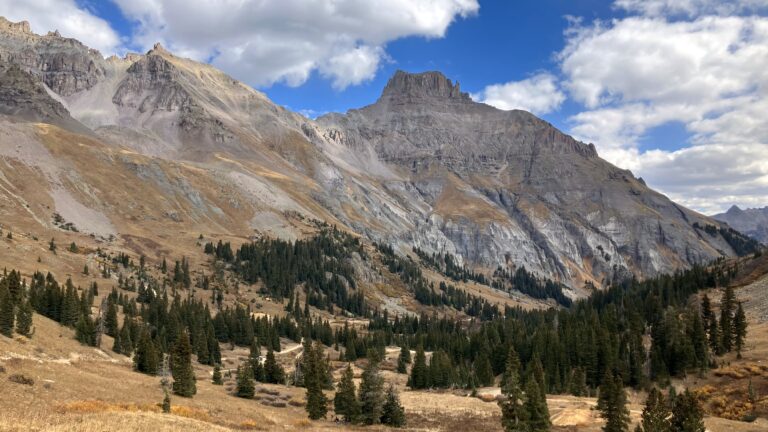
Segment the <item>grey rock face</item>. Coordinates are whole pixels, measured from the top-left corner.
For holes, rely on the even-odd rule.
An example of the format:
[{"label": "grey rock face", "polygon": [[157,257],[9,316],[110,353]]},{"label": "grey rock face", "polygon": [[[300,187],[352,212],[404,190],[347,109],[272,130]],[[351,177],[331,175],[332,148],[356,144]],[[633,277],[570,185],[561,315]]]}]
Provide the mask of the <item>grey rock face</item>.
[{"label": "grey rock face", "polygon": [[[593,145],[579,142],[529,113],[517,110],[503,111],[473,101],[446,77],[436,72],[413,74],[398,72],[392,77],[376,103],[344,114],[332,114],[317,119],[330,136],[343,136],[345,145],[358,150],[369,145],[381,159],[396,166],[418,188],[427,178],[431,187],[420,197],[442,215],[440,229],[464,258],[473,263],[491,267],[509,262],[567,281],[600,280],[629,270],[646,276],[709,260],[732,251],[721,239],[702,239],[691,225],[705,217],[683,208],[648,188],[628,171],[620,169],[599,158]],[[482,201],[490,222],[471,212],[462,213],[463,200]],[[450,191],[452,179],[459,179],[461,192]],[[409,236],[418,239],[418,232]]]},{"label": "grey rock face", "polygon": [[17,64],[31,72],[39,75],[44,83],[52,90],[63,97],[93,87],[104,75],[103,58],[99,52],[88,48],[75,39],[63,38],[56,32],[41,36],[35,34],[30,31],[28,22],[12,23],[0,16],[0,60]]},{"label": "grey rock face", "polygon": [[768,244],[768,206],[761,208],[740,209],[739,207],[734,205],[726,212],[712,216],[714,219],[725,222],[733,228],[747,235],[764,244]]}]

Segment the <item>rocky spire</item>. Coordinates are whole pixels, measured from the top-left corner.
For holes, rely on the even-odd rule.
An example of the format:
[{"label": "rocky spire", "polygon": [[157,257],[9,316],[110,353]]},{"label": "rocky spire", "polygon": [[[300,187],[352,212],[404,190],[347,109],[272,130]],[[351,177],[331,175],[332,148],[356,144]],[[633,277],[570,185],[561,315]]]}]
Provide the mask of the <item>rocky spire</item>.
[{"label": "rocky spire", "polygon": [[389,81],[382,93],[382,98],[406,96],[417,97],[426,97],[447,98],[461,100],[470,100],[469,94],[461,92],[459,82],[453,83],[441,73],[436,71],[432,71],[420,73],[410,73],[398,70]]},{"label": "rocky spire", "polygon": [[24,33],[32,33],[31,30],[30,25],[28,21],[21,21],[17,23],[12,22],[8,20],[4,17],[0,16],[0,28],[6,29],[12,31]]}]

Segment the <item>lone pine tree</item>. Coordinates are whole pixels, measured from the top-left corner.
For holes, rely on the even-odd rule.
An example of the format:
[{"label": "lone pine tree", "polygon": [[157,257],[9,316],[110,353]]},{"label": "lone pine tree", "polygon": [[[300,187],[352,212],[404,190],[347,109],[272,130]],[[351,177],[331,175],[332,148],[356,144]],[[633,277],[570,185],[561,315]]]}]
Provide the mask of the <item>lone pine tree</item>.
[{"label": "lone pine tree", "polygon": [[361,408],[356,395],[356,389],[354,381],[354,376],[352,368],[349,363],[337,387],[337,390],[334,399],[334,409],[337,415],[341,415],[346,422],[353,423],[359,422],[361,413]]},{"label": "lone pine tree", "polygon": [[212,377],[212,384],[217,385],[222,385],[223,383],[220,365],[218,363],[214,365]]},{"label": "lone pine tree", "polygon": [[429,371],[427,367],[426,358],[423,346],[419,345],[417,349],[409,380],[409,384],[412,389],[425,389],[429,387]]},{"label": "lone pine tree", "polygon": [[374,361],[369,361],[362,375],[359,393],[362,416],[362,421],[366,424],[380,424],[384,402],[384,383],[382,378],[379,373],[379,369],[378,364]]},{"label": "lone pine tree", "polygon": [[192,349],[187,331],[183,331],[171,349],[171,370],[173,378],[172,390],[174,394],[184,397],[191,397],[196,394],[196,386],[194,373],[192,368],[191,359]]},{"label": "lone pine tree", "polygon": [[237,371],[236,396],[242,398],[253,399],[255,392],[255,388],[252,373],[252,368],[247,364],[243,364],[238,367]]},{"label": "lone pine tree", "polygon": [[328,401],[323,392],[326,373],[322,346],[318,343],[314,345],[309,344],[308,348],[305,353],[304,372],[304,384],[307,390],[306,393],[307,402],[305,408],[310,419],[315,420],[325,417],[327,410],[327,405]]}]

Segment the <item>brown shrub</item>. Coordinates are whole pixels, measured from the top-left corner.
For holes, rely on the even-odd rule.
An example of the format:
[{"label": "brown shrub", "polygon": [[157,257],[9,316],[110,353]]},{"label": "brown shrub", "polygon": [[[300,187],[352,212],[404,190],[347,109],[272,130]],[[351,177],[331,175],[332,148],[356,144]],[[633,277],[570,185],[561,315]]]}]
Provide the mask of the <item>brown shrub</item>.
[{"label": "brown shrub", "polygon": [[19,373],[20,374],[14,374],[9,376],[8,379],[10,381],[19,384],[27,385],[31,386],[34,385],[34,379],[32,378]]}]

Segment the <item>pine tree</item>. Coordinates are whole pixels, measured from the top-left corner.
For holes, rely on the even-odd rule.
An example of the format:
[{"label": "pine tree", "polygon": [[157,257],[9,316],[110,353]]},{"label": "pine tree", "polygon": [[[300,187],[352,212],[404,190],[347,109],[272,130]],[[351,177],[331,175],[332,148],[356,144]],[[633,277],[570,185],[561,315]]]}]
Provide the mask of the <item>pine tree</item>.
[{"label": "pine tree", "polygon": [[474,365],[474,370],[480,385],[483,386],[489,386],[493,385],[494,377],[493,370],[488,356],[484,349],[481,352],[475,360]]},{"label": "pine tree", "polygon": [[429,372],[426,361],[426,356],[423,347],[419,344],[416,354],[409,381],[410,387],[413,389],[425,389],[429,387]]},{"label": "pine tree", "polygon": [[529,415],[524,401],[522,388],[520,382],[520,361],[513,347],[511,347],[507,358],[505,371],[502,377],[502,382],[501,393],[503,398],[498,403],[502,412],[502,425],[506,432],[527,432]]},{"label": "pine tree", "polygon": [[104,327],[105,325],[105,333],[110,336],[115,337],[119,330],[117,311],[117,307],[113,301],[109,301],[105,318]]},{"label": "pine tree", "polygon": [[281,365],[277,362],[275,357],[274,352],[270,346],[267,353],[264,365],[265,382],[275,384],[281,384],[285,382],[285,374],[283,369]]},{"label": "pine tree", "polygon": [[380,424],[384,402],[384,395],[383,380],[379,373],[378,364],[370,360],[362,375],[359,393],[360,403],[362,414],[362,421],[366,424]]},{"label": "pine tree", "polygon": [[252,368],[249,364],[245,364],[238,367],[237,374],[236,396],[242,398],[253,399],[255,392],[255,388],[252,375]]},{"label": "pine tree", "polygon": [[721,336],[721,346],[724,352],[730,352],[733,346],[733,315],[735,303],[735,294],[733,288],[729,286],[726,286],[721,302],[720,334]]},{"label": "pine tree", "polygon": [[733,333],[734,346],[737,351],[737,357],[741,359],[741,354],[747,333],[747,322],[745,314],[741,303],[739,301],[733,324]]},{"label": "pine tree", "polygon": [[10,294],[7,288],[4,285],[0,287],[0,333],[8,337],[11,337],[13,331],[15,318],[14,313],[14,305]]},{"label": "pine tree", "polygon": [[88,314],[82,314],[75,325],[75,338],[82,344],[92,346],[96,346],[96,326]]},{"label": "pine tree", "polygon": [[219,364],[218,363],[214,365],[212,379],[212,384],[217,385],[222,385],[223,383],[221,372],[221,368]]},{"label": "pine tree", "polygon": [[668,418],[670,414],[669,407],[663,395],[658,389],[654,387],[650,391],[648,395],[642,415],[641,426],[642,424],[641,432],[670,432],[670,423]]},{"label": "pine tree", "polygon": [[403,374],[407,373],[407,364],[411,363],[411,359],[410,350],[404,345],[402,345],[400,353],[398,359],[397,368],[397,372]]},{"label": "pine tree", "polygon": [[120,342],[119,351],[115,350],[115,351],[124,355],[129,356],[132,354],[134,347],[133,342],[131,338],[131,334],[129,324],[129,322],[126,318],[123,325],[115,342],[116,346],[118,339]]},{"label": "pine tree", "polygon": [[360,420],[361,410],[360,405],[357,399],[352,367],[349,363],[338,385],[334,400],[334,409],[337,415],[341,415],[346,422],[352,423],[356,423]]},{"label": "pine tree", "polygon": [[573,370],[571,377],[570,386],[569,390],[572,395],[580,397],[588,395],[589,388],[588,390],[586,383],[586,375],[583,368],[578,367]]},{"label": "pine tree", "polygon": [[[549,412],[546,404],[546,400],[542,401],[539,385],[532,376],[528,378],[526,386],[526,402],[524,408],[525,412],[528,417],[527,421],[528,431],[535,432],[548,431],[550,426]],[[516,429],[507,429],[511,431]]]},{"label": "pine tree", "polygon": [[322,391],[325,379],[325,372],[322,347],[318,342],[314,347],[310,344],[308,349],[304,354],[305,358],[304,377],[304,383],[307,390],[306,397],[307,401],[305,408],[308,413],[309,418],[313,420],[324,418],[327,412],[327,399]]},{"label": "pine tree", "polygon": [[31,337],[34,332],[32,327],[33,323],[33,309],[29,301],[30,300],[25,300],[20,303],[17,311],[16,322],[16,332],[26,337]]},{"label": "pine tree", "polygon": [[157,351],[153,341],[151,340],[148,329],[144,328],[141,332],[134,356],[134,367],[136,371],[151,375],[157,374],[159,361]]},{"label": "pine tree", "polygon": [[399,397],[393,385],[390,385],[387,390],[384,404],[382,410],[381,423],[393,427],[402,427],[406,424],[405,412],[400,402]]},{"label": "pine tree", "polygon": [[601,414],[601,417],[606,420],[606,424],[602,428],[603,432],[624,432],[628,431],[629,417],[629,412],[626,406],[627,400],[626,394],[623,387],[623,383],[621,379],[618,375],[607,373],[599,390],[599,395],[597,407]]},{"label": "pine tree", "polygon": [[196,394],[196,388],[195,377],[191,362],[192,349],[187,332],[183,331],[174,344],[171,350],[171,370],[173,378],[172,390],[174,394],[184,397],[191,397]]},{"label": "pine tree", "polygon": [[672,411],[671,430],[677,432],[705,432],[705,427],[703,421],[703,412],[695,395],[687,389],[685,392],[677,396]]}]

